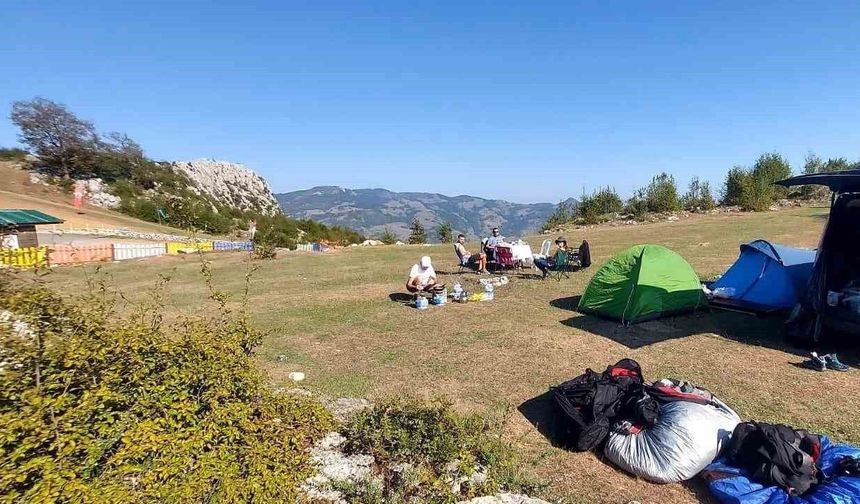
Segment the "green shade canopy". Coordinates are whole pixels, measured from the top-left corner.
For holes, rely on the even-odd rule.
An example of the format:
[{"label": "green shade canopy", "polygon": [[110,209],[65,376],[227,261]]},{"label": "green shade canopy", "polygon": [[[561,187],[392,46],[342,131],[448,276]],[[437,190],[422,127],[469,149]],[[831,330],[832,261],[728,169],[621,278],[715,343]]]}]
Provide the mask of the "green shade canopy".
[{"label": "green shade canopy", "polygon": [[675,252],[660,245],[645,244],[631,247],[613,257],[598,270],[590,282],[580,300],[579,311],[615,319],[628,324],[693,310],[704,304],[704,297],[699,279],[687,261]]},{"label": "green shade canopy", "polygon": [[61,224],[63,220],[36,210],[28,209],[0,209],[0,226],[14,226],[27,225],[50,224]]}]

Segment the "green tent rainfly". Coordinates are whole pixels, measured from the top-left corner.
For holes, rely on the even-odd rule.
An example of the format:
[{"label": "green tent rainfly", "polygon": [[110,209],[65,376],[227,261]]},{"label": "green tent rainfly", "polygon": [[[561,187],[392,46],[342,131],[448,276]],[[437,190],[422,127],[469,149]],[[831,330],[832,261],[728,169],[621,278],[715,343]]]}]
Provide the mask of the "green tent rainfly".
[{"label": "green tent rainfly", "polygon": [[694,310],[705,303],[699,279],[687,261],[675,252],[662,246],[650,244],[632,246],[613,257],[596,272],[581,298],[578,311],[618,320],[625,324],[629,324]]}]

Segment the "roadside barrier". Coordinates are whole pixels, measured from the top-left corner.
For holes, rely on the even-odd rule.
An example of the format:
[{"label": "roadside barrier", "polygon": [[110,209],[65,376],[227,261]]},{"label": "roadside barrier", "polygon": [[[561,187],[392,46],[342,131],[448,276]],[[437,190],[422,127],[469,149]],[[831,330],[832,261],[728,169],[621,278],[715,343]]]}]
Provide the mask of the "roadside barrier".
[{"label": "roadside barrier", "polygon": [[193,243],[173,242],[166,242],[166,253],[173,255],[183,253],[200,251],[203,252],[213,251],[214,246],[212,241],[198,241]]},{"label": "roadside barrier", "polygon": [[[16,249],[0,248],[0,267],[18,267],[27,268],[50,265],[66,265],[96,262],[118,261],[130,259],[194,252],[229,251],[253,251],[253,243],[249,241],[201,241],[191,243],[182,242],[150,243],[103,243],[88,245],[76,245],[60,244],[38,247],[20,248]],[[313,251],[313,246],[309,244],[309,251]]]},{"label": "roadside barrier", "polygon": [[249,251],[253,250],[253,246],[252,242],[248,241],[237,242],[235,241],[229,241],[217,240],[213,242],[213,249],[216,251]]},{"label": "roadside barrier", "polygon": [[61,244],[57,244],[48,246],[48,264],[53,265],[77,264],[93,262],[105,262],[113,260],[113,244],[101,244],[76,246]]},{"label": "roadside barrier", "polygon": [[164,243],[141,243],[137,244],[115,243],[113,246],[113,259],[118,261],[123,260],[139,258],[160,256],[166,254],[166,247]]},{"label": "roadside barrier", "polygon": [[0,249],[0,265],[8,267],[14,267],[29,268],[47,265],[47,247],[42,247],[32,247],[13,249]]}]

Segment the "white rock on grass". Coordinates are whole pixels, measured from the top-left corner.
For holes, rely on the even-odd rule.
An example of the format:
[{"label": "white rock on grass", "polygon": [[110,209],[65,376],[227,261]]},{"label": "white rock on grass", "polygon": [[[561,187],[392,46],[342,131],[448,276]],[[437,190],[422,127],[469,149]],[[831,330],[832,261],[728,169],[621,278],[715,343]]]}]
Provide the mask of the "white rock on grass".
[{"label": "white rock on grass", "polygon": [[461,501],[457,504],[550,504],[549,502],[539,499],[529,497],[525,495],[505,493],[501,493],[499,495],[478,497],[467,501]]},{"label": "white rock on grass", "polygon": [[344,437],[336,432],[331,432],[313,447],[310,453],[313,462],[317,468],[318,473],[304,482],[301,488],[309,498],[325,501],[343,503],[342,494],[333,487],[333,483],[340,483],[359,484],[363,482],[373,482],[372,468],[374,461],[373,456],[360,454],[348,456],[343,453],[340,448],[345,441]]},{"label": "white rock on grass", "polygon": [[332,400],[324,400],[323,404],[338,422],[345,422],[359,412],[371,406],[371,402],[364,398],[344,397]]}]

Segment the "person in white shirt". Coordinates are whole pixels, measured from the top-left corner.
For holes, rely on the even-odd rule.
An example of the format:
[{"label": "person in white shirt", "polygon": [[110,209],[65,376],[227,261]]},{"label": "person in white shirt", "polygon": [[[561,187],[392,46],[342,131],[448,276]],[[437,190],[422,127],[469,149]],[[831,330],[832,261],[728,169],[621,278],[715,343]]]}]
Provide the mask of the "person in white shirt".
[{"label": "person in white shirt", "polygon": [[423,256],[418,263],[412,266],[406,286],[408,292],[430,291],[436,286],[437,280],[436,273],[432,266],[431,258],[428,256]]}]

